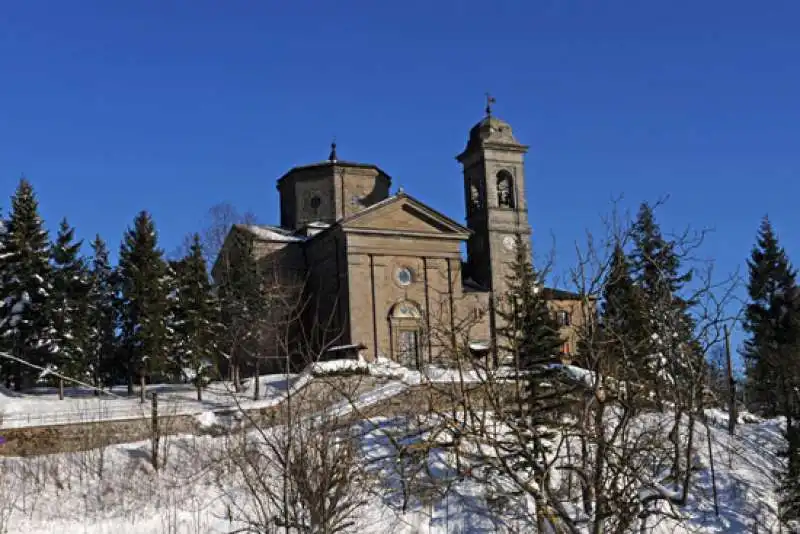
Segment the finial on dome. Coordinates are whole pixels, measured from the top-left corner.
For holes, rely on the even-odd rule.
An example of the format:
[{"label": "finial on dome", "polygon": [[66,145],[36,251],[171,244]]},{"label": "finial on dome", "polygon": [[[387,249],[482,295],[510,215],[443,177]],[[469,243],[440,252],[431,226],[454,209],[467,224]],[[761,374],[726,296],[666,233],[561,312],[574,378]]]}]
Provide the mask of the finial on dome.
[{"label": "finial on dome", "polygon": [[486,106],[485,110],[486,114],[487,117],[491,117],[491,105],[497,102],[496,101],[496,100],[489,92],[485,93],[486,99]]},{"label": "finial on dome", "polygon": [[335,139],[334,139],[331,144],[331,150],[329,155],[328,158],[329,161],[335,162],[338,160],[336,152],[336,144]]}]

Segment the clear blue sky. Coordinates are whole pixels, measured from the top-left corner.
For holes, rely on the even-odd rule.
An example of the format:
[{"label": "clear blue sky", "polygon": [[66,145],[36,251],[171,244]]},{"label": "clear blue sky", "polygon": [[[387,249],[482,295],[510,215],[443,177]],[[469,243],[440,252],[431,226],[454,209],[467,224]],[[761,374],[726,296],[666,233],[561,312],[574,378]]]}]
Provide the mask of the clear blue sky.
[{"label": "clear blue sky", "polygon": [[170,252],[199,225],[208,207],[223,200],[256,213],[264,223],[278,222],[276,179],[291,166],[325,159],[332,136],[338,138],[340,158],[377,163],[394,177],[394,184],[459,220],[464,220],[460,169],[453,157],[463,148],[469,128],[482,117],[484,91],[497,95],[496,114],[509,121],[521,141],[531,145],[527,166],[528,198],[535,242],[541,251],[555,234],[561,269],[572,260],[573,242],[597,224],[615,196],[624,195],[626,207],[671,195],[658,217],[666,229],[714,227],[702,254],[716,258],[722,272],[744,265],[760,218],[768,211],[790,253],[799,263],[800,125],[800,4],[788,1],[607,1],[406,1],[402,2],[252,1],[29,1],[4,4],[0,16],[0,180],[7,199],[22,172],[31,179],[40,197],[42,212],[51,228],[66,214],[83,238],[101,232],[115,251],[124,230],[141,208],[153,212],[163,247]]}]

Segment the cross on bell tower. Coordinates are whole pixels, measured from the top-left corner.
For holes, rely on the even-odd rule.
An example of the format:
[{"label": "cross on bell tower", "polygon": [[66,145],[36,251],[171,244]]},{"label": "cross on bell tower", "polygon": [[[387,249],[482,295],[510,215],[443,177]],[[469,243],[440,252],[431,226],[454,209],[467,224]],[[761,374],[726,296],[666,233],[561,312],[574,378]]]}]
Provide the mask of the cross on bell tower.
[{"label": "cross on bell tower", "polygon": [[486,99],[486,105],[485,109],[486,115],[487,117],[491,117],[491,111],[492,113],[491,105],[497,102],[496,101],[496,100],[489,92],[485,93]]}]

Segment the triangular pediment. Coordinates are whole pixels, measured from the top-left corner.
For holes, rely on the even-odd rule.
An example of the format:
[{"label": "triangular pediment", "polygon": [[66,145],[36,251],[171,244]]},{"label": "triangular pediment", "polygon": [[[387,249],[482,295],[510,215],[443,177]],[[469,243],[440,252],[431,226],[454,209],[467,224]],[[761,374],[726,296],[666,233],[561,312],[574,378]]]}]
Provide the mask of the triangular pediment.
[{"label": "triangular pediment", "polygon": [[352,230],[383,231],[387,233],[396,233],[416,235],[438,235],[456,237],[465,240],[471,231],[449,218],[410,196],[401,193],[366,209],[341,222],[343,229]]}]

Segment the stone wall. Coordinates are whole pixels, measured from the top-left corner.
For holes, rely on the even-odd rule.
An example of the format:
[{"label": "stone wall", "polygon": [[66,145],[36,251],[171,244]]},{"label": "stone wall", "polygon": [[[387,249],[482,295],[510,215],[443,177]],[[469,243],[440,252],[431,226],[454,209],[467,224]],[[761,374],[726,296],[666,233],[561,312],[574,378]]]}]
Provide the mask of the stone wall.
[{"label": "stone wall", "polygon": [[[132,419],[4,429],[0,431],[6,442],[0,446],[0,456],[30,456],[83,450],[115,444],[147,440],[152,437],[152,418],[147,417]],[[297,413],[313,413],[338,402],[354,401],[361,394],[380,385],[377,380],[367,376],[316,377],[292,396],[293,411]],[[199,434],[206,431],[194,415],[166,415],[159,417],[160,434],[164,436],[182,434]],[[286,401],[273,406],[244,411],[243,424],[249,426],[256,424],[270,425],[286,420]],[[231,416],[239,411],[234,408],[214,411],[219,417]]]}]

